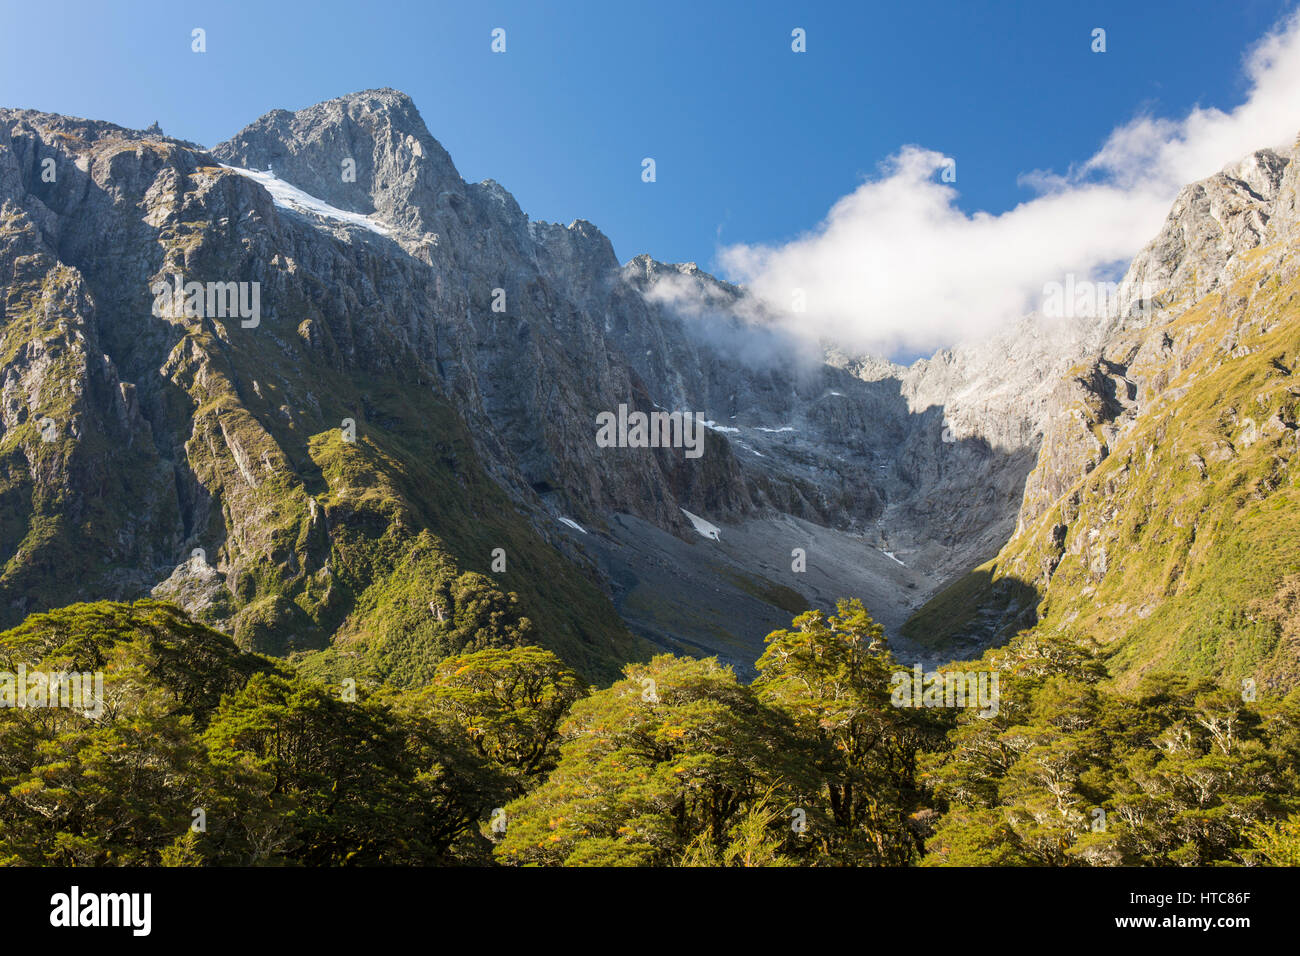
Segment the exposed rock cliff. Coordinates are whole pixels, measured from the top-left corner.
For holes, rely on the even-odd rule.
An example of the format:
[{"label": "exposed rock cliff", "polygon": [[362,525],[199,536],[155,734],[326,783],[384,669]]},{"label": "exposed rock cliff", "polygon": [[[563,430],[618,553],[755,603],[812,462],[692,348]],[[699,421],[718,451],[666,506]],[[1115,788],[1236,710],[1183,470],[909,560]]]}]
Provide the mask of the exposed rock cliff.
[{"label": "exposed rock cliff", "polygon": [[[942,585],[1004,549],[1000,558],[937,599],[907,633],[934,654],[986,642],[1035,620],[1042,595],[1079,554],[1088,574],[1106,576],[1125,547],[1087,502],[1117,494],[1111,460],[1219,366],[1257,353],[1279,319],[1296,221],[1296,162],[1268,149],[1181,193],[1163,231],[1134,262],[1120,289],[1121,312],[1108,321],[1027,319],[994,341],[947,350],[907,367],[804,343],[738,289],[694,267],[638,256],[623,264],[595,225],[533,222],[498,183],[466,184],[404,93],[377,89],[262,118],[211,152],[161,135],[27,111],[0,110],[0,375],[0,610],[6,619],[80,598],[163,595],[263,651],[316,650],[327,668],[362,652],[376,669],[417,675],[437,656],[503,628],[544,641],[595,676],[647,650],[615,617],[658,645],[716,654],[747,671],[766,633],[804,606],[859,593],[892,632]],[[676,448],[606,448],[595,440],[597,415],[619,409],[699,413],[708,423],[700,458]],[[157,287],[177,278],[257,289],[257,315],[159,309]],[[1233,412],[1266,434],[1289,432],[1289,404],[1271,400]],[[1218,450],[1189,440],[1185,459],[1213,466]]]}]

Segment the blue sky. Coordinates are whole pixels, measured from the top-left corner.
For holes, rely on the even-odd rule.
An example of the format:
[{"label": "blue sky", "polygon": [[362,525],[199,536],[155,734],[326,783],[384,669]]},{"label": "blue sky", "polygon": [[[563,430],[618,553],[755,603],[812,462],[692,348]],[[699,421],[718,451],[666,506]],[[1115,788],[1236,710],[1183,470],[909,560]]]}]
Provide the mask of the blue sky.
[{"label": "blue sky", "polygon": [[[557,3],[234,2],[32,3],[4,0],[0,45],[0,105],[44,109],[142,127],[157,119],[168,134],[213,146],[271,108],[297,108],[355,90],[388,85],[408,92],[466,179],[501,181],[534,219],[593,221],[610,236],[621,260],[646,251],[660,259],[721,268],[720,245],[782,243],[816,227],[832,207],[908,143],[956,158],[955,209],[1001,213],[1034,196],[1017,178],[1034,169],[1065,172],[1094,154],[1114,128],[1145,112],[1178,118],[1198,104],[1231,111],[1248,94],[1242,55],[1294,5],[1266,0],[1151,2],[1066,2],[804,3],[750,2]],[[190,52],[190,30],[206,29],[208,53]],[[507,29],[507,53],[490,52],[490,30]],[[642,184],[640,162],[655,157],[659,181]],[[1092,28],[1107,30],[1106,54],[1090,51]],[[807,30],[807,53],[789,49],[794,26]]]}]

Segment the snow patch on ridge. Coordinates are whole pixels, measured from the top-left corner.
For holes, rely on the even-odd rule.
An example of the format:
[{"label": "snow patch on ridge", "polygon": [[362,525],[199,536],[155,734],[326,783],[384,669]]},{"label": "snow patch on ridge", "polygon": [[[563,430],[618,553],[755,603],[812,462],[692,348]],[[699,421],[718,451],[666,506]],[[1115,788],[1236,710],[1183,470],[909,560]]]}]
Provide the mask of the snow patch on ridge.
[{"label": "snow patch on ridge", "polygon": [[259,171],[221,164],[224,168],[251,179],[262,185],[270,194],[275,205],[301,213],[311,214],[363,228],[382,236],[389,236],[391,231],[368,216],[339,209],[278,178],[271,171]]},{"label": "snow patch on ridge", "polygon": [[720,540],[720,529],[716,526],[683,508],[679,509],[686,515],[693,525],[696,531],[701,535],[712,540]]}]

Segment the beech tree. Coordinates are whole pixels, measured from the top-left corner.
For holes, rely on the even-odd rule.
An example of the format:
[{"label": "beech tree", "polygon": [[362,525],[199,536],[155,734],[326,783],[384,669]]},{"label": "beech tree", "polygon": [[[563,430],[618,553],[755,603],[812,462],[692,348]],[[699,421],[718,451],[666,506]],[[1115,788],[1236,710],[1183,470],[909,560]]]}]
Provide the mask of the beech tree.
[{"label": "beech tree", "polygon": [[623,680],[576,703],[563,728],[558,763],[544,783],[505,807],[507,828],[495,851],[500,862],[581,865],[670,865],[702,842],[721,855],[733,840],[732,829],[766,795],[782,812],[762,818],[762,826],[792,845],[799,837],[789,826],[798,795],[809,787],[810,752],[787,717],[771,709],[715,659],[691,660],[662,655],[645,664],[628,665]]},{"label": "beech tree", "polygon": [[825,861],[852,864],[897,865],[909,863],[921,848],[907,817],[922,807],[915,780],[916,756],[927,740],[941,740],[940,727],[927,712],[896,707],[891,703],[890,676],[899,668],[888,648],[881,625],[873,620],[859,600],[841,601],[832,617],[814,609],[794,619],[792,628],[769,633],[765,651],[756,664],[759,674],[754,686],[761,700],[787,714],[803,736],[813,743],[818,780],[815,817],[826,821],[809,829]]}]

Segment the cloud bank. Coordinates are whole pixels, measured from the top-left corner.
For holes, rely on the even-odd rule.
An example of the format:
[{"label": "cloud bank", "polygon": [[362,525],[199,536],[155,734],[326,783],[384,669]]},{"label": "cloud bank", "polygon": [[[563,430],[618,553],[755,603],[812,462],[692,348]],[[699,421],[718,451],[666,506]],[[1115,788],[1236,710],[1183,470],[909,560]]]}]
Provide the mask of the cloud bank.
[{"label": "cloud bank", "polygon": [[1032,170],[1020,178],[1038,194],[1005,213],[968,215],[956,206],[957,186],[940,181],[947,156],[919,146],[906,146],[882,164],[880,174],[838,201],[815,229],[783,245],[730,245],[718,251],[722,273],[743,284],[765,307],[801,332],[878,355],[919,352],[987,337],[1040,306],[1044,284],[1072,274],[1079,278],[1112,278],[1157,233],[1178,190],[1263,147],[1290,147],[1300,129],[1300,17],[1297,13],[1254,46],[1244,60],[1249,92],[1244,103],[1230,112],[1198,107],[1179,120],[1142,115],[1114,130],[1096,154],[1063,174]]}]

